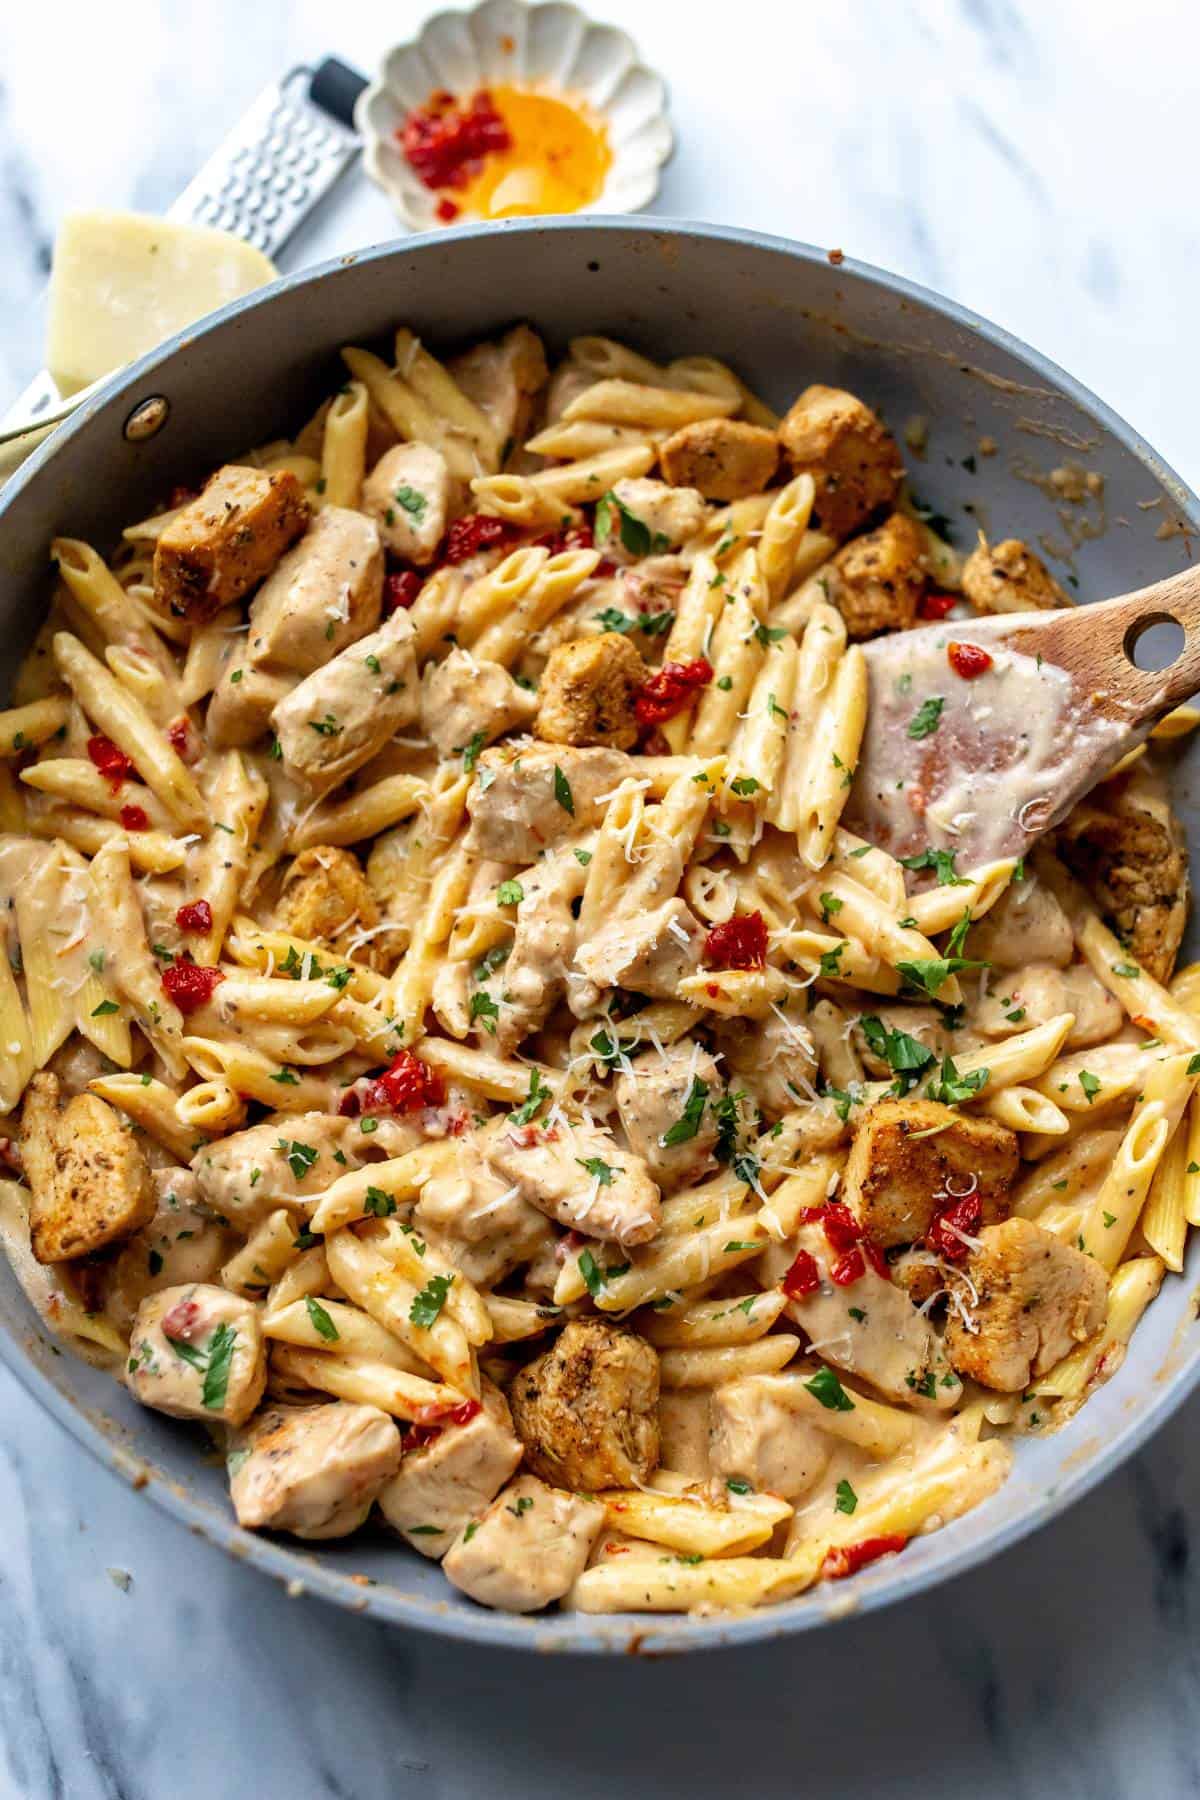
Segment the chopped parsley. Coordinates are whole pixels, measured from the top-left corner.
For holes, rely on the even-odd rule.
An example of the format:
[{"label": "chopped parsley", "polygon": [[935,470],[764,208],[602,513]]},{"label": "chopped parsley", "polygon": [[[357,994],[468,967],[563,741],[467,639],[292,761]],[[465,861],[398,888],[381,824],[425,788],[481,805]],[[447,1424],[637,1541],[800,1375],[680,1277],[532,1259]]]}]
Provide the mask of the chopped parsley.
[{"label": "chopped parsley", "polygon": [[368,1186],[364,1202],[364,1208],[367,1213],[379,1218],[390,1216],[396,1212],[396,1202],[392,1195],[376,1186]]},{"label": "chopped parsley", "polygon": [[960,1075],[951,1057],[947,1054],[943,1059],[939,1074],[929,1082],[926,1091],[929,1098],[946,1105],[952,1106],[968,1100],[981,1091],[988,1081],[990,1072],[986,1067]]},{"label": "chopped parsley", "polygon": [[543,1102],[551,1096],[551,1088],[542,1081],[540,1071],[535,1068],[530,1071],[530,1080],[527,1096],[522,1106],[509,1115],[511,1123],[518,1126],[527,1125],[532,1121]]},{"label": "chopped parsley", "polygon": [[378,674],[381,672],[381,662],[377,655],[372,653],[367,655],[364,659],[365,666],[373,673]]},{"label": "chopped parsley", "polygon": [[897,1078],[893,1086],[897,1095],[902,1096],[917,1084],[921,1074],[934,1060],[934,1052],[910,1035],[900,1030],[889,1030],[878,1016],[869,1015],[862,1018],[861,1025],[868,1047],[887,1064]]},{"label": "chopped parsley", "polygon": [[838,1482],[836,1489],[835,1511],[848,1515],[853,1514],[857,1508],[858,1500],[855,1490],[847,1479],[843,1479]]},{"label": "chopped parsley", "polygon": [[829,1411],[846,1411],[855,1410],[855,1404],[832,1369],[823,1365],[803,1386]]},{"label": "chopped parsley", "polygon": [[283,1154],[288,1162],[293,1176],[298,1181],[302,1181],[311,1170],[319,1156],[319,1151],[314,1147],[294,1140],[290,1142],[282,1137],[274,1147]]},{"label": "chopped parsley", "polygon": [[661,533],[651,533],[650,528],[624,505],[610,488],[597,503],[595,514],[595,540],[597,544],[606,543],[618,529],[620,541],[630,555],[639,558],[668,548],[670,539]]},{"label": "chopped parsley", "polygon": [[741,798],[749,798],[759,791],[761,785],[757,779],[749,776],[740,776],[730,782],[730,791]]},{"label": "chopped parsley", "polygon": [[1136,965],[1126,963],[1112,964],[1112,972],[1119,977],[1126,979],[1136,979],[1140,972]]},{"label": "chopped parsley", "polygon": [[699,1129],[709,1094],[709,1085],[698,1077],[694,1077],[681,1115],[660,1139],[661,1148],[674,1148],[695,1138]]},{"label": "chopped parsley", "polygon": [[847,947],[847,942],[843,941],[829,951],[822,953],[819,958],[819,971],[821,975],[828,977],[837,977],[841,975],[839,964],[841,956]]},{"label": "chopped parsley", "polygon": [[427,498],[424,494],[408,485],[403,485],[395,491],[394,497],[399,506],[410,515],[414,522],[419,525],[422,521],[427,507]]},{"label": "chopped parsley", "polygon": [[935,732],[938,728],[945,702],[944,697],[938,696],[929,696],[922,704],[909,723],[907,730],[908,738],[915,740],[922,740]]},{"label": "chopped parsley", "polygon": [[554,767],[553,780],[553,790],[555,800],[572,818],[575,814],[575,805],[571,788],[568,779],[557,763]]},{"label": "chopped parsley", "polygon": [[485,1031],[490,1035],[494,1036],[496,1032],[496,1022],[499,1017],[499,1005],[486,991],[478,990],[470,996],[469,1017],[471,1023],[481,1022]]},{"label": "chopped parsley", "polygon": [[597,1264],[591,1250],[585,1248],[580,1254],[578,1262],[579,1271],[592,1298],[596,1300],[608,1281],[623,1275],[628,1271],[630,1264],[612,1265],[602,1268]]},{"label": "chopped parsley", "polygon": [[336,1325],[326,1309],[314,1296],[308,1295],[305,1299],[306,1310],[309,1318],[318,1335],[327,1342],[337,1341],[340,1335]]},{"label": "chopped parsley", "polygon": [[844,902],[831,892],[827,891],[820,895],[820,907],[823,923],[828,924],[832,916],[843,909]]},{"label": "chopped parsley", "polygon": [[332,713],[327,713],[322,720],[308,720],[309,728],[319,735],[329,737],[341,734],[343,728]]},{"label": "chopped parsley", "polygon": [[120,1010],[117,1002],[110,1000],[104,1000],[93,1009],[90,1016],[94,1018],[115,1014]]},{"label": "chopped parsley", "polygon": [[897,972],[913,987],[933,999],[951,976],[967,970],[988,967],[988,963],[955,955],[949,955],[944,957],[918,959],[896,962]]},{"label": "chopped parsley", "polygon": [[462,755],[464,772],[469,774],[475,770],[480,752],[483,748],[486,736],[482,730],[474,734],[466,744],[456,747],[454,753]]},{"label": "chopped parsley", "polygon": [[615,1176],[613,1167],[596,1155],[595,1157],[574,1159],[602,1187],[611,1187],[614,1183]]},{"label": "chopped parsley", "polygon": [[663,636],[670,631],[675,621],[675,614],[672,610],[633,615],[627,614],[616,608],[610,607],[592,616],[608,631],[625,634],[635,631],[640,631],[651,637]]},{"label": "chopped parsley", "polygon": [[501,906],[518,905],[525,899],[524,889],[520,881],[513,879],[506,879],[499,884],[496,890],[496,896],[497,904]]},{"label": "chopped parsley", "polygon": [[575,848],[573,853],[581,866],[586,867],[591,863],[593,853],[587,850],[579,848]]},{"label": "chopped parsley", "polygon": [[445,1304],[455,1277],[451,1274],[438,1274],[433,1276],[413,1299],[409,1311],[410,1322],[419,1328],[428,1329],[435,1324]]}]

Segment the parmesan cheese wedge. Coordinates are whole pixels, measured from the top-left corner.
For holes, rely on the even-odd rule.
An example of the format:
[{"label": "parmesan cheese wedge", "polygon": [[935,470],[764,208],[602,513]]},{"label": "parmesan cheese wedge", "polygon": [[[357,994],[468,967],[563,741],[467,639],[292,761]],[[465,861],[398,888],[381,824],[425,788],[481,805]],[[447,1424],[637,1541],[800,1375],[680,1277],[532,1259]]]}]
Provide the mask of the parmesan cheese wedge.
[{"label": "parmesan cheese wedge", "polygon": [[226,232],[120,211],[93,211],[67,215],[56,239],[50,285],[47,366],[64,397],[150,351],[178,330],[272,280],[277,270],[261,252]]}]

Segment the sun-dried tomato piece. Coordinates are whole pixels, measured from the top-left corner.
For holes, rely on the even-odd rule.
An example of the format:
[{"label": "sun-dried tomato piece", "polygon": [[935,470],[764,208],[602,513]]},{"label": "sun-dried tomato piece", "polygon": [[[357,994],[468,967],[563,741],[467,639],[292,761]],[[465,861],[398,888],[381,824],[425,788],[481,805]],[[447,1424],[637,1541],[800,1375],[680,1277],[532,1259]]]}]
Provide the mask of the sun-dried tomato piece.
[{"label": "sun-dried tomato piece", "polygon": [[521,528],[506,520],[488,515],[468,514],[454,521],[450,526],[442,545],[438,560],[440,565],[452,565],[460,563],[485,550],[510,547],[521,535]]},{"label": "sun-dried tomato piece", "polygon": [[907,1536],[896,1533],[865,1539],[858,1543],[831,1549],[827,1552],[822,1565],[821,1575],[827,1579],[842,1579],[852,1575],[881,1557],[902,1551],[908,1541]]},{"label": "sun-dried tomato piece", "polygon": [[883,1251],[865,1235],[860,1241],[860,1247],[868,1264],[874,1272],[884,1280],[891,1281],[891,1268]]},{"label": "sun-dried tomato piece", "polygon": [[592,529],[586,522],[579,525],[544,534],[534,540],[535,547],[544,547],[553,555],[576,549],[590,549],[594,547],[594,537]]},{"label": "sun-dried tomato piece", "polygon": [[958,594],[939,592],[930,592],[925,595],[919,605],[919,615],[922,619],[935,621],[945,618],[961,598]]},{"label": "sun-dried tomato piece", "polygon": [[765,964],[767,949],[767,928],[762,912],[756,911],[750,914],[738,915],[710,929],[705,940],[705,961],[711,967],[726,969],[762,969]]},{"label": "sun-dried tomato piece", "polygon": [[190,722],[185,714],[168,724],[166,735],[170,743],[180,757],[186,759],[190,748],[189,726]]},{"label": "sun-dried tomato piece", "polygon": [[685,663],[667,663],[644,683],[635,702],[635,712],[638,722],[644,726],[657,726],[679,715],[690,704],[698,690],[712,681],[713,669],[707,659],[702,657]]},{"label": "sun-dried tomato piece", "polygon": [[206,933],[211,931],[213,923],[212,909],[208,901],[203,898],[183,905],[176,911],[176,925],[182,932]]},{"label": "sun-dried tomato piece", "polygon": [[111,782],[114,792],[136,772],[132,760],[107,736],[97,734],[88,738],[87,753],[90,760],[104,778]]},{"label": "sun-dried tomato piece", "polygon": [[341,1116],[355,1117],[362,1113],[386,1112],[404,1114],[443,1104],[445,1100],[445,1085],[439,1073],[409,1051],[401,1050],[383,1074],[365,1082],[358,1082],[343,1095],[339,1108]]},{"label": "sun-dried tomato piece", "polygon": [[122,805],[119,815],[121,825],[126,831],[139,832],[149,829],[149,818],[144,808],[135,803]]},{"label": "sun-dried tomato piece", "polygon": [[808,1251],[800,1250],[783,1277],[781,1284],[783,1291],[789,1298],[796,1299],[805,1297],[820,1290],[821,1284],[820,1270],[815,1258]]},{"label": "sun-dried tomato piece", "polygon": [[862,1278],[865,1272],[865,1264],[861,1245],[856,1244],[842,1255],[831,1267],[830,1276],[835,1285],[844,1287],[852,1284]]},{"label": "sun-dried tomato piece", "polygon": [[926,1235],[926,1244],[929,1249],[947,1260],[955,1263],[965,1261],[970,1247],[959,1233],[973,1236],[978,1233],[982,1220],[982,1204],[978,1191],[952,1201],[938,1211]]},{"label": "sun-dried tomato piece", "polygon": [[406,569],[385,575],[383,595],[383,607],[387,615],[399,610],[408,610],[415,602],[424,584],[424,577],[415,569]]},{"label": "sun-dried tomato piece", "polygon": [[993,657],[981,647],[970,643],[951,641],[947,647],[947,655],[951,667],[956,674],[966,680],[974,680],[988,671],[993,665]]},{"label": "sun-dried tomato piece", "polygon": [[190,1015],[210,1000],[216,987],[225,977],[222,971],[215,967],[196,964],[185,959],[178,959],[163,970],[161,978],[164,989],[182,1014]]},{"label": "sun-dried tomato piece", "polygon": [[827,1203],[821,1211],[820,1217],[826,1239],[832,1248],[840,1252],[848,1251],[859,1243],[862,1233],[858,1222],[847,1206],[841,1202],[832,1201]]},{"label": "sun-dried tomato piece", "polygon": [[488,90],[481,89],[464,105],[442,90],[433,95],[424,107],[414,108],[394,134],[411,166],[428,188],[465,188],[486,154],[511,148],[512,137]]},{"label": "sun-dried tomato piece", "polygon": [[404,1435],[404,1450],[409,1451],[420,1448],[436,1440],[446,1428],[466,1425],[482,1411],[481,1402],[470,1398],[448,1408],[436,1402],[417,1407],[413,1421]]}]

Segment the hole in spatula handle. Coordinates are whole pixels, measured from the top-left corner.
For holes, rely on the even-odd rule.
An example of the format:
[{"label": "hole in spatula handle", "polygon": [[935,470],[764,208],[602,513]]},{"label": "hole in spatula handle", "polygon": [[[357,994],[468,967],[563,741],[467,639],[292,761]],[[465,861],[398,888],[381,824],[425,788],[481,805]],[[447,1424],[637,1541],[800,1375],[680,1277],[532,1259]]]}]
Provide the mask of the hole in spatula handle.
[{"label": "hole in spatula handle", "polygon": [[1172,667],[1185,649],[1186,637],[1184,629],[1170,613],[1152,613],[1144,616],[1128,628],[1123,643],[1124,654],[1135,667],[1144,672],[1157,673]]}]

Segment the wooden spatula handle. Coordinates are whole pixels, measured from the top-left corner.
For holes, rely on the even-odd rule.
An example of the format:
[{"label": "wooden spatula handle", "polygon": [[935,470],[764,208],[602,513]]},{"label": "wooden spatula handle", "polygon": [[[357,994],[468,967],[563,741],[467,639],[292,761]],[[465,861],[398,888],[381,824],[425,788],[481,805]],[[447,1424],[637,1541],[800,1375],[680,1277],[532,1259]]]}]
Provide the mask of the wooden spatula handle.
[{"label": "wooden spatula handle", "polygon": [[[1012,634],[1013,646],[1037,654],[1073,672],[1080,688],[1093,692],[1098,709],[1127,721],[1131,729],[1156,718],[1200,691],[1200,566],[1117,599],[1057,613]],[[1129,654],[1142,630],[1163,621],[1176,621],[1186,636],[1178,658],[1168,667],[1157,671],[1138,669]]]}]

